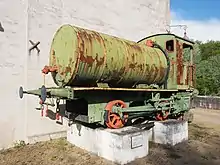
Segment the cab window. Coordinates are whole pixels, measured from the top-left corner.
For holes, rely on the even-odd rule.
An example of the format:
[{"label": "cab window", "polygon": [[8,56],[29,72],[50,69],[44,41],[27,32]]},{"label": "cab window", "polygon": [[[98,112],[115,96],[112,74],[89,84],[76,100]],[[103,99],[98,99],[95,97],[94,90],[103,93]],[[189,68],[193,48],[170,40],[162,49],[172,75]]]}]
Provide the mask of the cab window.
[{"label": "cab window", "polygon": [[174,40],[170,40],[166,42],[166,50],[169,52],[173,52],[174,50]]}]

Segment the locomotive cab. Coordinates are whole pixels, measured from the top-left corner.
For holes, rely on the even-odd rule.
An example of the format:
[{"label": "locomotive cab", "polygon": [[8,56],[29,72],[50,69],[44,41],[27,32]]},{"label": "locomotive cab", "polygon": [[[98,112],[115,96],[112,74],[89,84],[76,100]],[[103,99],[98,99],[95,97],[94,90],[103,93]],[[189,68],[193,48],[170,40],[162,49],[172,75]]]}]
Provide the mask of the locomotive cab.
[{"label": "locomotive cab", "polygon": [[195,67],[193,61],[193,48],[194,42],[191,41],[187,39],[175,35],[173,34],[168,33],[164,34],[159,34],[151,36],[150,36],[139,41],[137,42],[141,44],[145,44],[147,40],[151,40],[155,42],[160,45],[167,54],[169,58],[170,63],[170,67],[167,85],[168,90],[169,89],[175,89],[184,90],[194,88],[195,80],[194,76],[195,74]]}]

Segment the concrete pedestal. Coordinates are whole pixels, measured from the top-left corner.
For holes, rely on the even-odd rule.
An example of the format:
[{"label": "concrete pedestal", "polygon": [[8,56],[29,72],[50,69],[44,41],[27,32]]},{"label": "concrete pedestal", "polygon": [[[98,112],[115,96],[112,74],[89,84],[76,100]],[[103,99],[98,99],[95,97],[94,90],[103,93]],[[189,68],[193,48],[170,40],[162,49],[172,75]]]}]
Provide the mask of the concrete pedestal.
[{"label": "concrete pedestal", "polygon": [[164,144],[175,145],[184,141],[188,140],[188,122],[186,121],[170,120],[166,120],[168,121],[157,121],[153,124],[155,124],[155,126],[149,130],[149,141],[156,143]]},{"label": "concrete pedestal", "polygon": [[77,124],[73,124],[67,131],[67,140],[74,145],[93,153],[99,156],[119,164],[125,164],[130,162],[138,158],[144,157],[148,155],[148,136],[149,130],[142,130],[137,128],[131,127],[127,127],[119,129],[108,129],[98,128],[94,129]]}]

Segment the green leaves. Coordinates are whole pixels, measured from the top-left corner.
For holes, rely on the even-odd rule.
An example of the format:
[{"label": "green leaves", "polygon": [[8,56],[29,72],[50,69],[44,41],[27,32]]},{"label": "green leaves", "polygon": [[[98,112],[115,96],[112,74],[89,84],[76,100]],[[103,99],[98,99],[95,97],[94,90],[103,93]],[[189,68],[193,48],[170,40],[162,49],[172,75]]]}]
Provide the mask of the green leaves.
[{"label": "green leaves", "polygon": [[219,56],[220,54],[220,41],[208,41],[207,43],[203,44],[200,45],[201,54],[202,60],[208,60],[209,57],[215,56]]},{"label": "green leaves", "polygon": [[206,43],[202,43],[198,41],[197,40],[194,52],[195,57],[196,69],[196,87],[199,91],[201,96],[202,95],[220,95],[220,42],[218,41],[209,41]]}]

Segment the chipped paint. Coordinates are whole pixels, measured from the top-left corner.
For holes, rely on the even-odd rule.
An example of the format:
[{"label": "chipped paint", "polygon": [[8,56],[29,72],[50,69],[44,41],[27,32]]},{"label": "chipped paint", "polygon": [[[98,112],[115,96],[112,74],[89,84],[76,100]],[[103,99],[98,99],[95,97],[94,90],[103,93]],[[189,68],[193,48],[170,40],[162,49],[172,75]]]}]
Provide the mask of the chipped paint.
[{"label": "chipped paint", "polygon": [[176,47],[177,63],[177,83],[178,85],[182,85],[183,83],[183,46],[181,42],[180,41],[176,40]]},{"label": "chipped paint", "polygon": [[107,83],[112,87],[123,86],[123,84],[127,84],[131,87],[135,84],[141,83],[150,84],[162,84],[166,75],[167,67],[167,63],[166,58],[162,51],[156,48],[149,47],[145,44],[141,44],[116,37],[69,25],[63,25],[56,33],[51,46],[50,61],[50,66],[58,66],[58,70],[56,74],[53,74],[53,77],[58,86],[64,86],[68,85],[73,86],[80,86],[80,84],[93,84],[102,82]]}]

